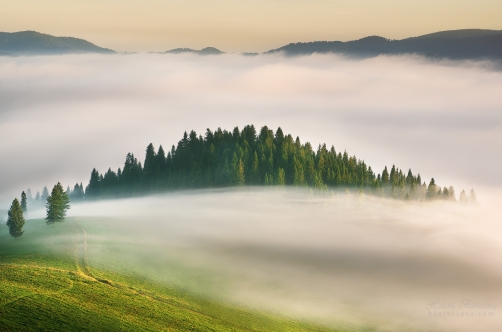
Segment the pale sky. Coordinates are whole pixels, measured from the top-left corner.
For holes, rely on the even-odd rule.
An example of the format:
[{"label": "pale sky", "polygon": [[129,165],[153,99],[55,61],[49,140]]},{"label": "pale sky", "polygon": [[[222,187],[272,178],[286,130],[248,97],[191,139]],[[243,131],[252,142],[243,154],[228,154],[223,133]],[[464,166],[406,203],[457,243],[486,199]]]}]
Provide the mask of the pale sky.
[{"label": "pale sky", "polygon": [[189,0],[88,0],[84,1],[68,0],[0,0],[0,31],[12,32],[26,30],[33,30],[59,36],[73,36],[86,39],[100,46],[120,51],[163,51],[178,47],[200,48],[212,45],[226,52],[263,51],[282,46],[291,42],[322,40],[353,40],[369,35],[380,35],[394,40],[438,31],[469,28],[478,28],[502,30],[502,1],[498,0],[405,0],[215,0],[211,1]]}]

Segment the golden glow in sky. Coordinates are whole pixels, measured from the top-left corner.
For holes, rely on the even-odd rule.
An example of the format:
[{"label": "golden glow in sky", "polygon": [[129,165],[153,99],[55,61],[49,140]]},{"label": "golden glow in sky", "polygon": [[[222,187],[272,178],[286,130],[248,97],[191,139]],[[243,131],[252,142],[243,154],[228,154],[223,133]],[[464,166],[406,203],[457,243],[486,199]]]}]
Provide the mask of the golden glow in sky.
[{"label": "golden glow in sky", "polygon": [[210,1],[190,0],[92,0],[83,1],[69,0],[0,0],[0,31],[12,32],[26,30],[33,30],[58,36],[72,36],[86,39],[100,46],[122,51],[163,51],[178,47],[201,48],[207,46],[213,46],[228,52],[261,51],[279,47],[292,42],[322,40],[351,40],[370,35],[379,35],[394,40],[438,31],[471,28],[502,30],[502,0],[479,0],[475,1],[457,0],[332,0],[214,0]]}]

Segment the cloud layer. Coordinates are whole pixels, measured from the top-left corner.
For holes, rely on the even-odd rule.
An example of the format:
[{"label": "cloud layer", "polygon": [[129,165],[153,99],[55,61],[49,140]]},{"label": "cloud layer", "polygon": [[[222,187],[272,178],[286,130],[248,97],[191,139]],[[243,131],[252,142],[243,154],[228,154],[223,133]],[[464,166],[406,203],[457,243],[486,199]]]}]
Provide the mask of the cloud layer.
[{"label": "cloud layer", "polygon": [[381,57],[364,60],[352,60],[330,55],[318,55],[296,58],[277,56],[238,56],[143,55],[35,57],[0,58],[0,153],[2,157],[0,187],[0,201],[6,202],[29,186],[34,193],[45,185],[50,186],[59,180],[66,186],[83,181],[85,186],[93,166],[104,172],[109,166],[115,169],[121,166],[127,152],[134,152],[142,161],[145,147],[151,142],[168,148],[180,139],[184,131],[193,129],[202,134],[206,128],[230,129],[252,123],[258,126],[282,127],[284,131],[316,145],[324,142],[362,158],[380,172],[383,166],[394,163],[399,167],[421,173],[424,180],[434,176],[440,185],[454,185],[457,189],[484,186],[499,187],[502,183],[500,149],[502,142],[502,73],[491,63],[428,62],[420,58],[406,57]]},{"label": "cloud layer", "polygon": [[[69,214],[78,218],[87,235],[87,257],[92,269],[111,269],[224,301],[332,325],[348,322],[373,327],[378,331],[436,330],[447,331],[498,330],[502,326],[501,307],[502,245],[498,236],[502,231],[499,218],[501,212],[500,205],[467,206],[449,202],[406,202],[338,192],[320,192],[299,188],[236,188],[217,190],[196,190],[151,197],[74,205]],[[497,306],[489,308],[466,308],[467,302]],[[443,302],[456,304],[451,308],[440,307]],[[452,316],[442,317],[447,312]]]}]

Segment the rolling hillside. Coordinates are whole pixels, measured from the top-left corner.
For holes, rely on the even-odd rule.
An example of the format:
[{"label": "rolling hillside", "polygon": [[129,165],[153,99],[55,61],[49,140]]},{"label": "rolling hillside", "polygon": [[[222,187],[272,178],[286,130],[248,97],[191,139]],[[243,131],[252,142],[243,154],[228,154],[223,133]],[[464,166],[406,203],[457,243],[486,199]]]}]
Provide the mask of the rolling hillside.
[{"label": "rolling hillside", "polygon": [[32,31],[23,31],[11,33],[5,32],[0,32],[0,55],[45,55],[68,54],[96,53],[107,54],[116,53],[112,50],[97,46],[85,40],[71,37],[57,37]]},{"label": "rolling hillside", "polygon": [[86,253],[94,245],[87,242],[86,229],[95,235],[102,230],[102,219],[78,220],[71,218],[53,227],[46,225],[44,220],[27,220],[25,235],[17,240],[11,238],[4,224],[0,229],[0,331],[275,331],[334,331],[347,329],[330,329],[246,309],[217,303],[211,300],[178,289],[159,285],[127,273],[92,268]]},{"label": "rolling hillside", "polygon": [[456,59],[502,59],[502,31],[494,30],[466,29],[468,30],[458,30],[438,32],[421,36],[408,38],[400,40],[392,40],[377,36],[366,37],[358,40],[344,42],[338,41],[320,41],[300,43],[292,43],[282,47],[268,51],[267,54],[282,52],[287,55],[306,55],[316,53],[336,53],[350,56],[363,57],[370,57],[382,55],[416,54],[430,57]]}]

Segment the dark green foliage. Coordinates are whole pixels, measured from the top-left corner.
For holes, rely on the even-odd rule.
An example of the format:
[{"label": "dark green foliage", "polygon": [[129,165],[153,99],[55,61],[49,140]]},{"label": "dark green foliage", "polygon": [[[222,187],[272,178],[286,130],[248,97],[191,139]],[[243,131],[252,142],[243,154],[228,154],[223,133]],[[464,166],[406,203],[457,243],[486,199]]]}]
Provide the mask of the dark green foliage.
[{"label": "dark green foliage", "polygon": [[8,212],[8,219],[6,224],[9,228],[9,232],[11,236],[12,236],[16,239],[24,233],[22,229],[25,223],[25,219],[24,219],[22,207],[17,197],[13,202]]},{"label": "dark green foliage", "polygon": [[20,202],[22,210],[25,214],[27,211],[27,196],[25,192],[23,191],[21,195],[21,204]]},{"label": "dark green foliage", "polygon": [[85,194],[87,199],[95,199],[99,197],[101,186],[101,178],[99,173],[95,168],[91,173],[91,175],[88,186],[87,186]]},{"label": "dark green foliage", "polygon": [[66,211],[70,208],[70,200],[67,194],[63,189],[62,185],[58,182],[54,187],[51,193],[47,198],[46,207],[47,214],[46,219],[47,224],[53,224],[64,221],[66,215]]},{"label": "dark green foliage", "polygon": [[[264,125],[258,133],[253,125],[249,125],[240,130],[236,127],[231,132],[219,128],[214,132],[207,128],[204,138],[193,131],[184,133],[183,138],[166,155],[161,145],[156,153],[152,143],[147,146],[144,167],[137,160],[131,152],[127,154],[123,169],[118,169],[117,174],[110,169],[102,176],[95,168],[92,172],[85,195],[86,199],[133,196],[176,189],[218,187],[249,185],[284,185],[307,186],[319,188],[335,187],[342,188],[353,188],[358,191],[401,199],[434,199],[438,197],[438,188],[433,179],[428,191],[423,185],[420,175],[414,176],[411,170],[405,173],[393,164],[390,174],[386,166],[381,175],[376,173],[363,161],[345,152],[336,152],[333,146],[329,150],[325,144],[319,145],[315,152],[309,142],[301,144],[299,138],[284,134],[280,127],[274,132]],[[441,193],[441,198],[452,199],[453,187]]]},{"label": "dark green foliage", "polygon": [[84,193],[82,185],[82,183],[80,183],[80,186],[77,182],[69,195],[70,200],[73,202],[77,202],[82,201],[84,197]]}]

